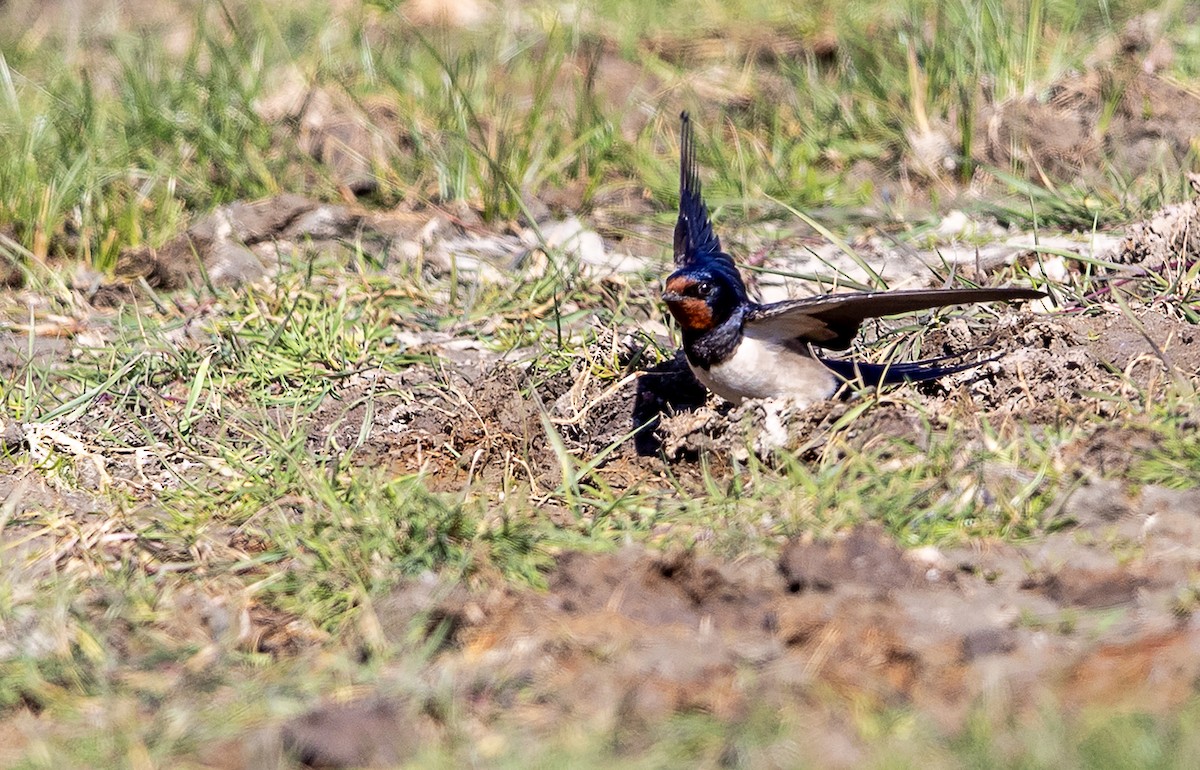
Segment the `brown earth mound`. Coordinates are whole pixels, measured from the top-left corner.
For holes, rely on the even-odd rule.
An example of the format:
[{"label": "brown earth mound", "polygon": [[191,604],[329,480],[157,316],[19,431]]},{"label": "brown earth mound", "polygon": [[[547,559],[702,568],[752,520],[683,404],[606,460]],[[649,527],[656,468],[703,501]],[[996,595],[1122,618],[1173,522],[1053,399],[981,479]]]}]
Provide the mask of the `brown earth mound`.
[{"label": "brown earth mound", "polygon": [[[942,730],[956,733],[983,700],[998,721],[1031,711],[1051,700],[1073,706],[1131,707],[1166,714],[1186,700],[1200,668],[1200,636],[1188,608],[1177,602],[1200,547],[1197,495],[1146,489],[1126,514],[1112,522],[1101,518],[1027,548],[987,542],[944,553],[929,548],[905,553],[879,531],[862,527],[829,542],[792,541],[775,564],[760,560],[724,562],[687,553],[659,554],[632,547],[610,554],[563,553],[549,576],[547,592],[505,590],[480,594],[419,580],[376,606],[385,631],[399,642],[415,623],[444,634],[443,646],[425,674],[431,681],[452,682],[454,697],[481,727],[545,735],[566,724],[587,724],[629,749],[643,744],[673,716],[699,712],[736,725],[767,709],[822,724],[829,730],[811,734],[805,760],[850,767],[863,759],[864,744],[850,725],[830,716],[832,706],[916,707]],[[284,728],[283,739],[294,754],[318,765],[338,767],[411,756],[416,735],[440,735],[439,720],[418,697],[321,708]],[[1112,488],[1085,489],[1073,505],[1084,518]],[[1101,538],[1126,539],[1144,555],[1120,562]]]},{"label": "brown earth mound", "polygon": [[1099,177],[1112,168],[1128,179],[1148,173],[1182,173],[1181,160],[1188,157],[1200,123],[1200,95],[1186,87],[1135,67],[1115,66],[1069,76],[1053,84],[1044,94],[989,106],[979,115],[975,162],[1004,169],[1017,165],[1024,168],[1030,179],[1038,181],[1071,181]]}]

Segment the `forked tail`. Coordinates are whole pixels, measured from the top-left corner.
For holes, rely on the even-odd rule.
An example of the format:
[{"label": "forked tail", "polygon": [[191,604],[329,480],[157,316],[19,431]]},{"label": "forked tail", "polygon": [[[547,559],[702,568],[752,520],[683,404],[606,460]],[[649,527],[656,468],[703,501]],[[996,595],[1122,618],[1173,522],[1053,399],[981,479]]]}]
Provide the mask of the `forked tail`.
[{"label": "forked tail", "polygon": [[938,365],[945,361],[960,358],[968,353],[951,355],[911,362],[897,362],[885,364],[870,363],[844,359],[832,359],[817,357],[823,364],[844,380],[861,382],[867,386],[872,386],[926,381],[974,368],[997,360],[1002,356],[998,355],[980,361],[968,362],[947,366]]}]

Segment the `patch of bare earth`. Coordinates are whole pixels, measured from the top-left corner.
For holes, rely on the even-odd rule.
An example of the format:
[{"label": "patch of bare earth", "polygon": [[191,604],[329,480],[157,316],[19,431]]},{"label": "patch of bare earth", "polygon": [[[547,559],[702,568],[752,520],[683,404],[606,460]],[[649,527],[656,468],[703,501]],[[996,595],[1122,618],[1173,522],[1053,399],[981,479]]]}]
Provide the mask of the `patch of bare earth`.
[{"label": "patch of bare earth", "polygon": [[[1052,86],[1047,97],[1015,100],[989,107],[980,117],[977,161],[1003,169],[1016,161],[1026,168],[1033,179],[1073,180],[1079,178],[1096,178],[1104,169],[1097,166],[1097,158],[1132,177],[1153,171],[1172,158],[1186,158],[1200,115],[1200,98],[1194,91],[1140,69],[1119,67],[1101,69],[1065,78]],[[1105,131],[1097,128],[1106,117],[1109,122]]]},{"label": "patch of bare earth", "polygon": [[[458,490],[473,482],[499,486],[508,476],[530,480],[535,497],[557,488],[563,481],[562,459],[556,454],[555,441],[582,463],[594,459],[607,484],[619,490],[645,484],[669,486],[659,454],[661,439],[654,432],[662,414],[704,405],[707,395],[677,359],[650,366],[640,365],[626,356],[626,370],[615,375],[596,376],[587,357],[580,357],[569,369],[550,375],[490,358],[472,365],[429,367],[417,364],[401,373],[352,377],[315,411],[309,435],[314,451],[333,454],[353,449],[355,463],[388,468],[399,474],[421,473],[433,489]],[[598,342],[590,352],[602,356],[607,345]]]},{"label": "patch of bare earth", "polygon": [[[957,166],[957,156],[968,149],[979,168],[1020,169],[1029,180],[1050,187],[1066,183],[1106,183],[1106,175],[1116,174],[1127,180],[1160,175],[1180,175],[1187,170],[1200,116],[1200,94],[1186,83],[1158,74],[1168,68],[1175,53],[1163,30],[1163,16],[1152,12],[1131,19],[1122,32],[1105,41],[1094,51],[1084,71],[1071,71],[1035,90],[1000,101],[994,100],[989,86],[981,83],[970,148],[955,146],[956,131],[947,124],[911,130],[904,167],[926,177],[943,177]],[[989,178],[983,173],[975,182]]]},{"label": "patch of bare earth", "polygon": [[[401,640],[414,623],[448,631],[445,644],[423,674],[431,681],[451,682],[457,714],[472,734],[551,736],[565,725],[585,724],[627,751],[651,742],[665,719],[696,712],[735,724],[760,716],[764,709],[823,728],[806,734],[804,760],[853,767],[869,755],[867,745],[845,715],[848,707],[913,707],[947,735],[955,733],[982,702],[997,725],[1043,706],[1047,698],[1069,707],[1133,708],[1166,715],[1189,698],[1200,667],[1200,630],[1182,596],[1200,553],[1200,496],[1149,488],[1117,510],[1110,499],[1121,490],[1105,486],[1082,488],[1068,504],[1080,524],[1027,547],[984,541],[963,549],[903,551],[881,532],[867,526],[828,542],[792,541],[775,564],[762,560],[726,562],[687,553],[655,553],[633,546],[612,554],[562,554],[549,575],[549,590],[471,592],[454,585],[415,581],[376,606],[384,631]],[[293,753],[314,765],[340,767],[403,760],[422,741],[446,737],[446,727],[421,699],[379,697],[358,704],[324,706],[283,728],[281,739]],[[1114,557],[1112,540],[1126,542],[1131,558]]]}]

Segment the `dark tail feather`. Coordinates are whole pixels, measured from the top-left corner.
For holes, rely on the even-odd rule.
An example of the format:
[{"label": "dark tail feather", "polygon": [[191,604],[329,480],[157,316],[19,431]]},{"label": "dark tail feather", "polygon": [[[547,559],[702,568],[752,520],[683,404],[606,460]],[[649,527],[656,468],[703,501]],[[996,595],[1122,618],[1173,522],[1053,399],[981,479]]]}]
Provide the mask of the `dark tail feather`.
[{"label": "dark tail feather", "polygon": [[715,233],[701,193],[701,185],[697,169],[693,131],[689,115],[685,110],[681,115],[680,153],[680,203],[679,214],[674,232],[674,264],[678,267],[685,267],[697,262],[712,259],[723,259],[733,264],[727,255],[722,254],[719,239]]},{"label": "dark tail feather", "polygon": [[867,386],[872,386],[926,381],[974,368],[1000,359],[1001,355],[973,362],[968,362],[947,366],[938,366],[939,363],[952,359],[958,359],[967,354],[951,355],[911,362],[900,362],[888,364],[869,363],[843,359],[830,359],[817,357],[822,363],[840,377],[848,381],[861,381]]}]

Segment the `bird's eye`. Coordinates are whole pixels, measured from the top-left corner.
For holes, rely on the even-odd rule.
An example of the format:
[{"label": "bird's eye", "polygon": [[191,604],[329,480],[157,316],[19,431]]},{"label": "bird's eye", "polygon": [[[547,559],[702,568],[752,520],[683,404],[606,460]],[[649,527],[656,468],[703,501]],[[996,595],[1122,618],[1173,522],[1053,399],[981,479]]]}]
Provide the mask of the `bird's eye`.
[{"label": "bird's eye", "polygon": [[713,287],[711,283],[706,281],[698,283],[695,289],[700,297],[707,297],[711,292]]}]

